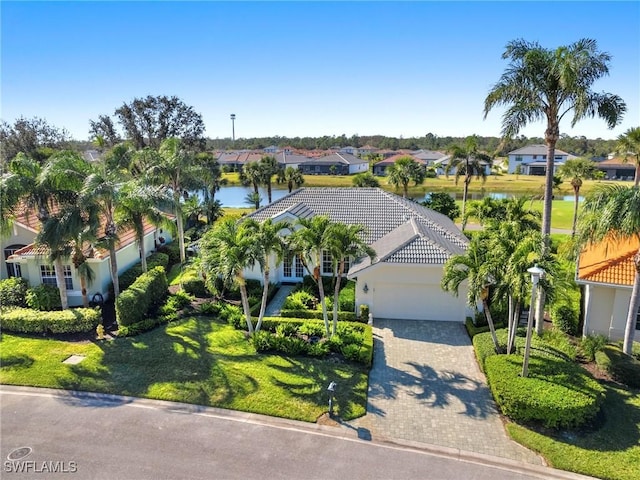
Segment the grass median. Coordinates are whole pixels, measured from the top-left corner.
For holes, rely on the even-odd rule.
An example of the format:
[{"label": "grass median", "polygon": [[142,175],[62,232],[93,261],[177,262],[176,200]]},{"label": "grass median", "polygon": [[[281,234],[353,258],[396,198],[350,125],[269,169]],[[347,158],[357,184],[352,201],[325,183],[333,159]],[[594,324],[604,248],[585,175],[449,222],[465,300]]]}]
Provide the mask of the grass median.
[{"label": "grass median", "polygon": [[[258,354],[242,332],[206,317],[191,317],[135,337],[95,342],[72,342],[23,336],[3,333],[0,345],[0,383],[108,393],[197,404],[313,422],[328,409],[326,387],[332,381],[336,381],[339,387],[336,397],[337,414],[344,419],[356,418],[366,412],[367,368],[351,363],[337,363],[313,358]],[[61,363],[71,355],[84,355],[86,359],[74,366]]]}]

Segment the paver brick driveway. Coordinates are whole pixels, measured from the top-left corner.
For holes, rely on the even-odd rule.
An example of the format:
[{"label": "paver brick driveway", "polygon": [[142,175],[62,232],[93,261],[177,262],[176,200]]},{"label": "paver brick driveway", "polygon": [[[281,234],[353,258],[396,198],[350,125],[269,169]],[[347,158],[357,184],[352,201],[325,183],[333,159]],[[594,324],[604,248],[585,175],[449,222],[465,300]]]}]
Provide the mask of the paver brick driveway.
[{"label": "paver brick driveway", "polygon": [[471,343],[462,323],[446,322],[397,320],[376,320],[374,327],[374,364],[370,373],[367,412],[366,416],[348,423],[362,432],[369,431],[372,438],[402,439],[444,446],[538,464],[543,463],[540,457],[508,438],[484,377],[476,363]]}]

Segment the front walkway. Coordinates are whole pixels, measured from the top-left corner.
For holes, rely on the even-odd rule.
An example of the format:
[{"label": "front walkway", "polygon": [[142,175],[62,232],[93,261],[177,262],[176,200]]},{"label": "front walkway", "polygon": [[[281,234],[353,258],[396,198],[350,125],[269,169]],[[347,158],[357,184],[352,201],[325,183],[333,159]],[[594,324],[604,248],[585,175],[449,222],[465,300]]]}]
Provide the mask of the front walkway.
[{"label": "front walkway", "polygon": [[484,377],[477,365],[469,338],[462,323],[400,320],[375,320],[374,325],[374,363],[370,373],[367,411],[367,415],[346,424],[375,439],[401,439],[438,445],[541,465],[542,458],[508,438]]},{"label": "front walkway", "polygon": [[280,312],[285,300],[289,295],[296,287],[293,285],[281,285],[278,291],[271,301],[270,301],[265,310],[265,316],[269,317],[276,316],[280,316]]}]

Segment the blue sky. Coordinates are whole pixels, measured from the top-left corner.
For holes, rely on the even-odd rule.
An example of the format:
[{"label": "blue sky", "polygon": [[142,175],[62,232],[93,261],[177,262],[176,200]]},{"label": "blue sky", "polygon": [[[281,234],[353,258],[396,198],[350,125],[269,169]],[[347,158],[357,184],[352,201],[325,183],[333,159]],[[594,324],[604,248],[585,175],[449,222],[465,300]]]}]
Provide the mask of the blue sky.
[{"label": "blue sky", "polygon": [[[613,55],[610,76],[597,82],[594,89],[619,94],[629,106],[623,124],[610,131],[602,120],[583,120],[572,130],[568,119],[560,125],[563,134],[611,138],[640,123],[640,2],[256,2],[1,2],[1,118],[10,122],[20,116],[46,118],[50,123],[67,129],[76,139],[88,139],[89,120],[112,112],[124,102],[147,95],[176,95],[203,115],[209,138],[231,137],[230,113],[236,113],[236,137],[351,135],[425,136],[429,131],[439,136],[500,135],[501,110],[495,110],[483,121],[483,100],[508,63],[500,58],[507,42],[520,37],[553,48],[587,37],[597,39],[599,48]],[[520,132],[528,136],[543,136],[544,124],[534,124]]]}]

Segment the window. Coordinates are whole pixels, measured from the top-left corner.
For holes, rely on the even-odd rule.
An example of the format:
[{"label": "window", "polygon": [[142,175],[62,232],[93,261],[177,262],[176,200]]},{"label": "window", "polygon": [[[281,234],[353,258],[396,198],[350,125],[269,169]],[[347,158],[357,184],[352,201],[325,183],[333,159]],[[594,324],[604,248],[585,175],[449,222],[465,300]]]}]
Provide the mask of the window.
[{"label": "window", "polygon": [[542,159],[545,160],[546,160],[547,156],[546,155],[542,155]]},{"label": "window", "polygon": [[291,254],[287,254],[284,259],[283,264],[283,276],[289,278],[293,277],[292,276],[292,256]]},{"label": "window", "polygon": [[557,155],[553,158],[556,160],[560,160],[559,161],[563,159],[563,156],[561,155]]},{"label": "window", "polygon": [[522,156],[516,156],[515,159],[516,162],[522,162],[523,159]]},{"label": "window", "polygon": [[323,251],[322,256],[322,274],[331,275],[333,272],[332,258],[329,252]]},{"label": "window", "polygon": [[[54,267],[51,265],[40,265],[41,275],[41,280],[43,284],[57,286],[55,271]],[[71,269],[70,265],[64,265],[63,268],[63,273],[65,281],[65,285],[67,290],[72,290],[73,288]]]},{"label": "window", "polygon": [[[13,263],[5,262],[8,278],[15,277],[21,277],[21,267],[19,263]],[[24,247],[24,245],[12,245],[4,248],[5,261],[18,250]]]},{"label": "window", "polygon": [[533,155],[533,159],[536,160],[537,159],[537,155]]}]

